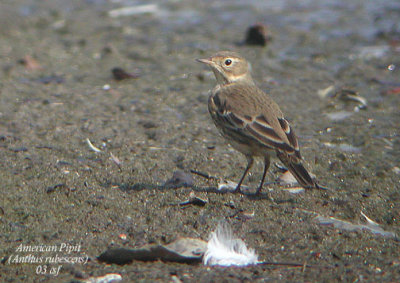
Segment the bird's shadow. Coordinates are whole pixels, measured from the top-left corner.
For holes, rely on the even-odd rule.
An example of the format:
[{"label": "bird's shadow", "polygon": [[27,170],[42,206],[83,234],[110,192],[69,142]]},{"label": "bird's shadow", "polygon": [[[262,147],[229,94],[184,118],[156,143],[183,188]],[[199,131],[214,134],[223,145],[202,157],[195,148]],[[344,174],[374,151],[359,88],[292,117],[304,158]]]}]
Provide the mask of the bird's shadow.
[{"label": "bird's shadow", "polygon": [[195,192],[202,192],[218,194],[229,194],[242,195],[252,200],[266,200],[264,199],[270,200],[271,198],[267,192],[261,192],[257,194],[253,192],[246,190],[247,191],[234,192],[234,190],[225,188],[219,189],[213,186],[206,187],[192,186],[186,186],[164,185],[159,185],[147,183],[143,183],[127,184],[121,183],[123,184],[114,184],[122,191],[127,193],[143,191],[144,190],[154,190],[165,191],[178,189],[182,188],[186,188]]}]

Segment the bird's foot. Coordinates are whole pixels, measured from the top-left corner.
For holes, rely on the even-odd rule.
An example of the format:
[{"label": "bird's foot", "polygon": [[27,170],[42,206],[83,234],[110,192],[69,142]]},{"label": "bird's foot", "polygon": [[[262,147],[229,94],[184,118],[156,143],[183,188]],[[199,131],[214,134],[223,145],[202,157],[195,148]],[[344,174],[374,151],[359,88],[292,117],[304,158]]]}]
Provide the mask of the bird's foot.
[{"label": "bird's foot", "polygon": [[234,193],[236,194],[241,193],[240,186],[237,186],[233,192]]},{"label": "bird's foot", "polygon": [[272,198],[269,192],[267,192],[263,195],[262,196],[261,189],[263,189],[259,187],[255,193],[254,196],[258,198],[261,198],[270,200],[275,203],[275,202],[274,198]]}]

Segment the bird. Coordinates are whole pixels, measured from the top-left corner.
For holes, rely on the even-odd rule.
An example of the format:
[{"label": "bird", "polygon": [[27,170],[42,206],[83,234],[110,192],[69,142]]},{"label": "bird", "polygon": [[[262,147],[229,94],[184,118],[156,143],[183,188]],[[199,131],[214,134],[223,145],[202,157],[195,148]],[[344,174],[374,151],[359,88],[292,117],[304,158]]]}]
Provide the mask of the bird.
[{"label": "bird", "polygon": [[245,178],[252,166],[256,157],[264,158],[264,169],[261,181],[255,194],[260,195],[269,166],[271,156],[276,157],[283,163],[296,179],[301,186],[308,189],[313,188],[322,189],[303,165],[299,147],[298,140],[292,127],[277,104],[269,95],[256,86],[251,75],[249,64],[245,58],[233,51],[220,51],[206,59],[195,59],[199,62],[208,65],[216,76],[217,84],[211,91],[208,101],[208,109],[217,128],[224,138],[231,144],[233,148],[242,153],[247,158],[247,166],[234,191],[238,193]]}]

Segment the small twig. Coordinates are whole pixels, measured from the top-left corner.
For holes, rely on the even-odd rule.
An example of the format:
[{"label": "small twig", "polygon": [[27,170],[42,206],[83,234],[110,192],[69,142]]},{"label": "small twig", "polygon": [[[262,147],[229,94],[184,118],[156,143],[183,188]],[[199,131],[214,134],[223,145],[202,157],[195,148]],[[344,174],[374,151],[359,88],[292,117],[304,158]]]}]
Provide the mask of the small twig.
[{"label": "small twig", "polygon": [[303,268],[303,270],[306,268],[331,268],[331,266],[310,265],[309,265],[305,263],[304,264],[300,263],[282,262],[276,262],[262,261],[264,262],[259,262],[258,265],[264,265],[281,266],[299,267]]},{"label": "small twig", "polygon": [[153,150],[172,150],[184,152],[185,150],[173,147],[159,147],[151,146],[149,147],[148,148],[148,149]]},{"label": "small twig", "polygon": [[191,169],[190,171],[191,173],[205,178],[209,180],[211,179],[214,180],[218,180],[218,178],[214,176],[210,176],[210,175],[206,173],[200,172],[196,170]]},{"label": "small twig", "polygon": [[50,149],[50,150],[54,148],[52,146],[44,145],[37,145],[39,146],[34,146],[38,149]]}]

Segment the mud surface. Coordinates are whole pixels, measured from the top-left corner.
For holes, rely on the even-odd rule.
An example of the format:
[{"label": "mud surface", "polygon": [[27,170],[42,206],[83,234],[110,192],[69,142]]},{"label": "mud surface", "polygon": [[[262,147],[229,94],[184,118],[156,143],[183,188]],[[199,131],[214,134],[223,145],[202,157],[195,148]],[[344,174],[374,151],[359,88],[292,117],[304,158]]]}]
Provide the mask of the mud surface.
[{"label": "mud surface", "polygon": [[[246,1],[155,1],[149,13],[111,18],[109,11],[125,6],[139,5],[138,1],[65,1],[3,0],[0,4],[0,203],[1,247],[0,282],[64,282],[119,272],[125,281],[169,281],[176,277],[185,282],[293,281],[400,282],[399,240],[362,231],[350,232],[319,225],[314,219],[316,215],[329,216],[355,223],[365,223],[362,212],[386,230],[400,234],[400,168],[399,110],[400,96],[400,6],[398,1],[301,1],[295,5],[293,1]],[[259,86],[275,99],[296,129],[304,158],[309,168],[330,191],[310,191],[292,195],[275,183],[266,188],[275,201],[243,195],[215,192],[216,182],[194,175],[195,187],[171,189],[163,186],[176,170],[195,170],[234,181],[239,180],[246,163],[245,158],[226,144],[211,122],[206,105],[209,90],[216,84],[213,74],[194,59],[207,57],[219,50],[237,50],[252,63],[253,76]],[[220,219],[227,219],[238,236],[257,252],[261,260],[310,264],[309,268],[264,265],[244,268],[210,268],[202,265],[155,262],[135,262],[123,266],[102,264],[95,258],[111,246],[138,247],[150,243],[167,243],[180,236],[206,239]],[[54,256],[51,252],[16,252],[20,244],[28,246],[80,245],[80,252],[70,252],[74,256],[90,256],[88,264],[48,263],[48,268],[62,266],[56,278],[48,271],[38,274],[43,263],[9,263],[10,255]],[[272,38],[265,48],[242,45],[247,27],[257,22],[265,24]],[[356,102],[322,96],[330,91],[353,90],[368,101],[367,107],[358,111]],[[203,207],[195,206],[180,207],[179,203],[188,199],[192,191],[209,202]],[[117,82],[110,72],[116,66],[141,77]],[[262,163],[257,163],[245,184],[255,190],[262,173]],[[279,174],[273,165],[266,178],[272,182]],[[346,119],[333,120],[329,114],[347,115]],[[87,144],[88,139],[102,152],[95,152]],[[68,256],[64,250],[58,256]]]}]

